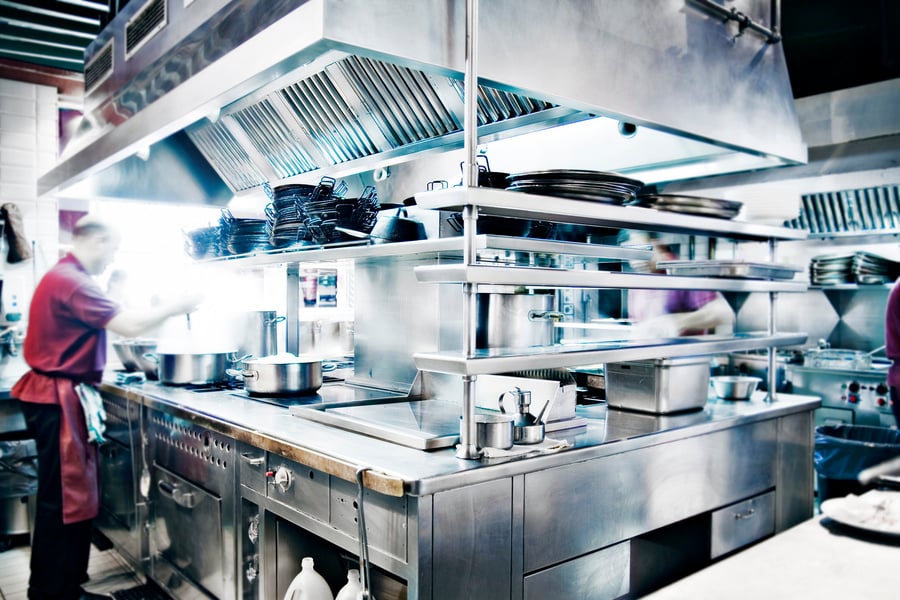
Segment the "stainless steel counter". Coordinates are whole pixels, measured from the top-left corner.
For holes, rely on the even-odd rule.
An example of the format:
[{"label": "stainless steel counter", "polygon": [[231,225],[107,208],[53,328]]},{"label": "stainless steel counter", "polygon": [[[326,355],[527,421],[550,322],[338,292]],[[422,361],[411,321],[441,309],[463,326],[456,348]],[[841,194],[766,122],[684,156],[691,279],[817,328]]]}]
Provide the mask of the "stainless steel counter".
[{"label": "stainless steel counter", "polygon": [[295,459],[352,482],[356,467],[367,466],[375,472],[367,474],[366,485],[390,495],[409,494],[419,496],[633,450],[666,442],[698,436],[736,426],[812,410],[820,403],[817,397],[781,395],[775,403],[768,403],[759,392],[748,402],[710,401],[703,410],[681,415],[647,415],[606,408],[601,405],[579,407],[578,415],[587,421],[587,426],[551,434],[554,439],[565,439],[571,447],[557,453],[534,456],[473,461],[457,459],[452,449],[423,452],[292,416],[288,408],[245,397],[234,391],[197,392],[150,382],[122,386],[107,380],[105,389],[198,423],[260,448]]}]

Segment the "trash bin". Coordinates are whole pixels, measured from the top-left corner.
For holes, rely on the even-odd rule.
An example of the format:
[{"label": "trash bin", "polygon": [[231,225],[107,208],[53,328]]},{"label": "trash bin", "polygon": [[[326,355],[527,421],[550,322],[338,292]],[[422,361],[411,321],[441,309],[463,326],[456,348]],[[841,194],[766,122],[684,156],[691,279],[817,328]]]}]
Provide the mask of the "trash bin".
[{"label": "trash bin", "polygon": [[34,496],[37,491],[37,453],[35,441],[31,439],[0,441],[0,536],[11,536],[30,533],[33,516]]},{"label": "trash bin", "polygon": [[845,496],[852,493],[858,495],[873,487],[859,484],[857,478],[861,470],[900,456],[900,430],[870,426],[838,425],[826,425],[816,428],[814,460],[818,483],[819,501],[835,497]]}]

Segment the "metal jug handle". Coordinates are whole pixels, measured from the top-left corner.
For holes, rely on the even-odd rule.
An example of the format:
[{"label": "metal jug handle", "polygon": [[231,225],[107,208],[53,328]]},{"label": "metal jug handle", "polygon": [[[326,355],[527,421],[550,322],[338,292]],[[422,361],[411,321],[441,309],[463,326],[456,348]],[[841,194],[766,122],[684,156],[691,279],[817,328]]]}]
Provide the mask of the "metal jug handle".
[{"label": "metal jug handle", "polygon": [[504,391],[499,395],[498,399],[498,403],[499,409],[502,414],[506,414],[506,412],[503,403],[504,397],[509,393],[508,391]]}]

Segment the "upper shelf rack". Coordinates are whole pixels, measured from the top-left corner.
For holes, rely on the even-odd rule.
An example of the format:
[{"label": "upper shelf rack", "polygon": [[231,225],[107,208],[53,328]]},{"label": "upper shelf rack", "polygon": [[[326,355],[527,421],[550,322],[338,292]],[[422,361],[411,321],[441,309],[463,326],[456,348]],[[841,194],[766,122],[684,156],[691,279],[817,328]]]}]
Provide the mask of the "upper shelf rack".
[{"label": "upper shelf rack", "polygon": [[567,287],[578,288],[606,288],[708,290],[743,292],[805,292],[808,288],[807,282],[756,279],[712,278],[602,271],[573,270],[550,268],[480,265],[426,265],[415,268],[416,277],[420,282],[435,283],[464,283],[510,285],[557,288]]},{"label": "upper shelf rack", "polygon": [[[291,263],[306,263],[389,257],[398,257],[448,253],[462,253],[464,242],[463,236],[404,242],[380,243],[356,243],[344,245],[318,246],[268,251],[213,258],[200,262],[209,263],[231,264],[238,267],[249,267]],[[476,236],[476,251],[492,250],[578,256],[604,261],[648,260],[651,256],[651,251],[639,248],[503,236],[481,234]]]},{"label": "upper shelf rack", "polygon": [[558,221],[574,224],[635,229],[684,234],[693,234],[741,240],[806,240],[807,231],[776,226],[668,212],[634,206],[619,206],[605,203],[546,196],[488,188],[453,188],[415,194],[416,203],[423,208],[451,210],[461,210],[462,206],[470,205],[478,207],[480,214],[495,216]]},{"label": "upper shelf rack", "polygon": [[658,358],[663,354],[667,357],[699,356],[742,351],[766,347],[792,346],[804,343],[809,335],[805,333],[749,333],[732,336],[710,335],[675,338],[628,340],[614,340],[580,344],[559,344],[543,347],[492,349],[479,349],[473,356],[468,358],[458,351],[414,354],[413,358],[418,369],[422,370],[469,376],[541,369],[574,367],[594,364],[653,359]]}]

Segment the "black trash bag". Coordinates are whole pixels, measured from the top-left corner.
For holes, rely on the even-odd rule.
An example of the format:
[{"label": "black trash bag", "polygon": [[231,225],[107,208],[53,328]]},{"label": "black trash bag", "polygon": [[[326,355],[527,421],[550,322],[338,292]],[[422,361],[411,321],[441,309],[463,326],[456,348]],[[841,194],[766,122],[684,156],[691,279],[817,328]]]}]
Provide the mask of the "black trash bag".
[{"label": "black trash bag", "polygon": [[27,236],[25,234],[23,217],[19,208],[16,204],[8,202],[0,205],[0,216],[5,222],[4,232],[8,245],[8,250],[6,259],[9,264],[15,264],[32,258],[32,254]]},{"label": "black trash bag", "polygon": [[36,445],[34,440],[0,441],[0,498],[11,498],[34,495],[37,491],[38,468],[37,463],[38,459]]},{"label": "black trash bag", "polygon": [[869,426],[839,425],[827,425],[816,428],[814,461],[816,470],[820,476],[831,479],[855,480],[861,470],[900,456],[900,430]]}]

